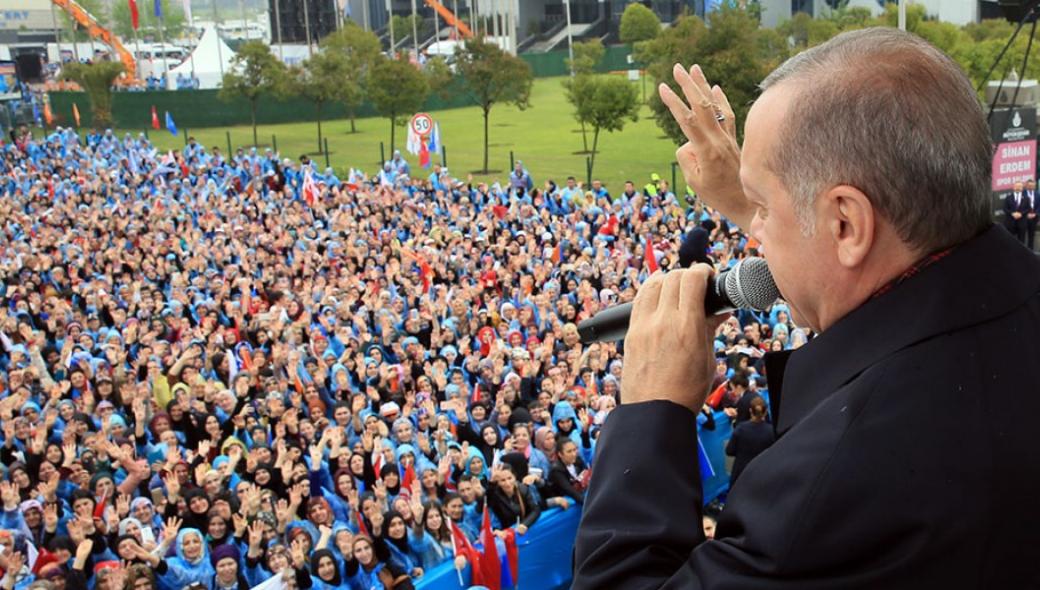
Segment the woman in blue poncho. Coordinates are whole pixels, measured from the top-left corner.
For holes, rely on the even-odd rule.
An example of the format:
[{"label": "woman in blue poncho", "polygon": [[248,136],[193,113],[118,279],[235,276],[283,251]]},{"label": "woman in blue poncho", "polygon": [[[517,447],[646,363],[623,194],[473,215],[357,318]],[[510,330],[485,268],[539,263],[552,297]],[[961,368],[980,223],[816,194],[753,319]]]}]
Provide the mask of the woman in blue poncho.
[{"label": "woman in blue poncho", "polygon": [[421,513],[416,513],[416,521],[413,531],[415,546],[420,552],[422,567],[428,571],[445,561],[452,558],[454,554],[451,530],[440,503],[434,499],[421,505]]},{"label": "woman in blue poncho", "polygon": [[353,542],[353,552],[359,566],[358,572],[353,576],[353,583],[366,590],[415,590],[408,574],[389,561],[389,556],[384,553],[385,549],[365,535],[356,535]]},{"label": "woman in blue poncho", "polygon": [[418,543],[413,542],[406,523],[403,517],[400,513],[392,510],[386,514],[386,524],[383,530],[383,540],[390,552],[392,562],[398,565],[413,578],[419,578],[423,574],[421,550]]},{"label": "woman in blue poncho", "polygon": [[352,590],[357,587],[344,576],[343,568],[332,551],[328,549],[319,549],[310,556],[310,575],[312,582],[312,589],[317,590]]},{"label": "woman in blue poncho", "polygon": [[212,589],[212,581],[215,572],[208,557],[208,548],[200,531],[194,528],[181,529],[177,536],[175,546],[177,556],[166,559],[167,571],[159,577],[160,589],[165,590],[179,590],[195,582]]}]

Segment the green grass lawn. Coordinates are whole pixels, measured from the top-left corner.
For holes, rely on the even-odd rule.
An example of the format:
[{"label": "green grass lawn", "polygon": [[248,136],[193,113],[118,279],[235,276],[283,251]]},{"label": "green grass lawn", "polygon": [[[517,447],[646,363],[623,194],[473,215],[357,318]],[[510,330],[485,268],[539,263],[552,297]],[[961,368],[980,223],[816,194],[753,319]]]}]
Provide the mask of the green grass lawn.
[{"label": "green grass lawn", "polygon": [[[561,86],[562,78],[544,78],[535,80],[529,108],[523,111],[511,106],[495,106],[490,114],[489,169],[500,172],[487,175],[475,174],[475,178],[504,180],[508,174],[510,151],[523,161],[539,188],[546,178],[553,178],[561,185],[568,174],[584,181],[586,156],[583,152],[582,136]],[[670,180],[675,148],[651,118],[649,108],[643,107],[638,122],[628,123],[622,132],[601,134],[592,177],[602,180],[616,194],[626,179],[633,179],[640,187],[648,181],[650,173],[655,172]],[[390,155],[390,132],[388,119],[366,118],[357,120],[357,133],[351,134],[348,120],[325,121],[322,126],[329,143],[329,161],[338,171],[357,166],[370,174],[375,172],[380,153],[380,141],[385,142],[388,159]],[[476,106],[430,113],[440,125],[442,141],[447,149],[447,161],[451,174],[461,178],[481,168],[483,125],[480,111]],[[276,125],[261,125],[258,129],[260,145],[269,146],[275,134],[281,155],[295,159],[305,152],[323,166],[325,155],[318,155],[316,123],[295,123]],[[207,146],[217,146],[226,151],[226,131],[230,131],[233,147],[252,144],[252,130],[248,125],[229,128],[189,129],[190,133]],[[184,138],[153,130],[150,137],[162,149],[182,147]],[[415,170],[417,158],[404,150],[407,129],[398,126],[395,142]]]}]

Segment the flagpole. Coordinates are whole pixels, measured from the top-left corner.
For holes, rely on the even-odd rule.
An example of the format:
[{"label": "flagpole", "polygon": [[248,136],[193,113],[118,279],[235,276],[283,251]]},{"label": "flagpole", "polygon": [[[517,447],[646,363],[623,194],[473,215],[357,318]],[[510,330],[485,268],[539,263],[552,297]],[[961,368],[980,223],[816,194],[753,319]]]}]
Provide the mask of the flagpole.
[{"label": "flagpole", "polygon": [[433,10],[435,28],[434,41],[434,45],[438,45],[440,37],[439,28],[439,16],[437,11]]},{"label": "flagpole", "polygon": [[141,78],[140,56],[139,41],[137,31],[137,29],[132,27],[133,29],[135,49],[135,62],[137,74],[139,79]]},{"label": "flagpole", "polygon": [[285,62],[284,55],[284,49],[282,43],[282,30],[280,22],[280,7],[279,0],[274,0],[275,24],[277,41],[279,49],[279,54],[281,61]]},{"label": "flagpole", "polygon": [[213,0],[214,24],[218,54],[218,60],[221,76],[222,78],[224,73],[223,68],[223,64],[221,43],[221,39],[219,33],[219,28],[218,24],[219,18],[216,0]]},{"label": "flagpole", "polygon": [[241,25],[246,40],[249,40],[249,36],[248,29],[246,23],[246,12],[244,0],[239,0],[241,14],[242,18]]},{"label": "flagpole", "polygon": [[194,30],[193,24],[189,23],[190,34],[194,41],[194,42],[189,53],[190,66],[191,70],[191,88],[194,89],[194,83],[196,75],[195,68],[194,52],[198,45],[198,39]]},{"label": "flagpole", "polygon": [[309,16],[309,4],[308,0],[303,0],[304,12],[304,21],[306,32],[306,41],[308,49],[308,57],[313,57],[313,52],[311,30]]},{"label": "flagpole", "polygon": [[[453,560],[459,556],[457,546],[455,539],[455,534],[453,528],[451,537],[452,539],[453,553],[454,555]],[[461,570],[456,566],[456,570],[459,582],[461,588],[465,588],[465,584],[462,577]],[[456,526],[453,522],[450,526],[452,527]]]},{"label": "flagpole", "polygon": [[418,37],[416,4],[416,0],[411,0],[412,15],[412,21],[413,43],[415,61],[418,63],[419,59],[419,50]]},{"label": "flagpole", "polygon": [[166,45],[165,36],[165,28],[164,24],[165,18],[161,8],[161,0],[155,0],[157,9],[159,7],[159,14],[157,15],[159,23],[160,41],[163,69],[163,90],[168,90],[168,74],[169,70],[165,45]]},{"label": "flagpole", "polygon": [[460,18],[458,10],[458,0],[453,0],[454,29],[455,35],[455,41],[460,41],[458,23]]},{"label": "flagpole", "polygon": [[395,47],[395,39],[393,21],[393,14],[391,0],[386,0],[386,7],[388,15],[388,19],[390,38],[390,50],[391,58],[395,58],[396,54]]},{"label": "flagpole", "polygon": [[55,8],[53,3],[51,3],[50,8],[52,23],[54,30],[55,40],[57,47],[58,61],[59,67],[62,63],[61,52],[61,44],[59,30],[56,15]]}]

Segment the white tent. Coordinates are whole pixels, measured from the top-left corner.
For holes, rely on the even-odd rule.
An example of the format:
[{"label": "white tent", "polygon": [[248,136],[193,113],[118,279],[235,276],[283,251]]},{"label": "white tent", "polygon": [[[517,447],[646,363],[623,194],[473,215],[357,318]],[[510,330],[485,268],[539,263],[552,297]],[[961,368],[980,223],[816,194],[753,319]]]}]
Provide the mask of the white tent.
[{"label": "white tent", "polygon": [[178,66],[170,71],[168,78],[169,88],[175,90],[177,76],[191,77],[193,70],[195,76],[199,81],[201,89],[211,89],[220,87],[223,74],[231,69],[231,63],[235,53],[230,48],[219,36],[215,28],[207,27],[205,31],[191,55]]}]

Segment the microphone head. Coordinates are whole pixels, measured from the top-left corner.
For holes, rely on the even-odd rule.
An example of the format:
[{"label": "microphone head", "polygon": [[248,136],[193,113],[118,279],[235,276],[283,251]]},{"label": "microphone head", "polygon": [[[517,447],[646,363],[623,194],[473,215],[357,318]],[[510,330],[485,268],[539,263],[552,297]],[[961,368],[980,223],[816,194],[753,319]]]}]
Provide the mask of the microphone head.
[{"label": "microphone head", "polygon": [[730,272],[726,273],[724,283],[725,292],[736,308],[764,311],[770,307],[780,296],[779,290],[769,270],[766,260],[758,257],[749,257],[738,262]]}]

